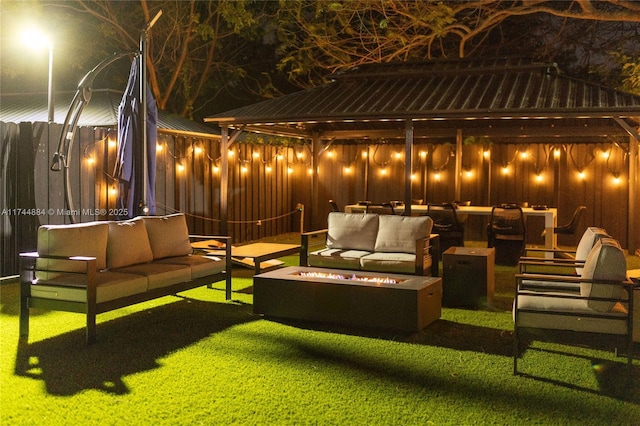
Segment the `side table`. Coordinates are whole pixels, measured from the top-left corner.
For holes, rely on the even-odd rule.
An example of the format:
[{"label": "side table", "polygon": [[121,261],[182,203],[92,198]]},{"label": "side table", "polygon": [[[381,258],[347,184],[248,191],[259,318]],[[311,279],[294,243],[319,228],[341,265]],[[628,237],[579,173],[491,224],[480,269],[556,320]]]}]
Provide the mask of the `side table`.
[{"label": "side table", "polygon": [[495,253],[495,248],[482,248],[460,247],[454,246],[446,250],[443,254],[443,306],[462,306],[480,308],[490,305],[494,294],[494,287],[495,277],[494,273]]}]

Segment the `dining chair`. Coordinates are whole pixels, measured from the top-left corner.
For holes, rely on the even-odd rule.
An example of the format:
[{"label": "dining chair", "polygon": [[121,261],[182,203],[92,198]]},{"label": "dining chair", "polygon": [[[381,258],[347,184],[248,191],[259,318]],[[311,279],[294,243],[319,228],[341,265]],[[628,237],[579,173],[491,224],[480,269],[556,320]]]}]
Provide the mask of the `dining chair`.
[{"label": "dining chair", "polygon": [[458,218],[455,205],[451,203],[434,204],[430,203],[427,206],[427,214],[433,221],[433,233],[440,235],[440,253],[446,251],[449,247],[456,246],[464,246],[464,224]]},{"label": "dining chair", "polygon": [[495,256],[495,263],[501,265],[517,265],[519,259],[524,253],[526,238],[526,226],[523,212],[521,206],[510,204],[505,204],[498,206],[493,205],[489,223],[487,227],[488,239],[488,247],[494,247],[496,251]]}]

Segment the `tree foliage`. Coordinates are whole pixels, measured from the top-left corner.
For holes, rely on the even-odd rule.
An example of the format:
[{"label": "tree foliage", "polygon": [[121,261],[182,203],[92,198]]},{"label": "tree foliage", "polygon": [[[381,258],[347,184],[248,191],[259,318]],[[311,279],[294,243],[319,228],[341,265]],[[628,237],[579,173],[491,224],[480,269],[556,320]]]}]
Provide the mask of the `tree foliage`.
[{"label": "tree foliage", "polygon": [[201,107],[231,87],[239,86],[246,75],[246,49],[251,40],[259,40],[263,33],[266,3],[244,0],[199,1],[160,1],[142,0],[136,1],[80,0],[58,2],[55,7],[69,9],[89,17],[97,22],[97,29],[109,46],[120,51],[136,51],[139,47],[140,35],[145,26],[161,10],[162,15],[148,32],[147,63],[149,74],[148,81],[160,109],[169,110],[184,116],[191,116],[196,108]]},{"label": "tree foliage", "polygon": [[[280,0],[279,19],[280,60],[279,68],[301,87],[322,83],[326,74],[366,63],[373,63],[493,54],[534,53],[548,57],[567,55],[572,46],[592,48],[594,43],[593,36],[607,36],[615,34],[619,43],[616,49],[625,48],[634,50],[634,46],[621,40],[637,35],[640,21],[640,3],[634,1],[610,0],[549,1],[545,0],[514,1],[510,0],[423,1],[397,0],[374,1],[368,0],[335,1],[327,0]],[[574,60],[586,60],[592,52],[588,50]],[[567,30],[588,27],[588,33]],[[625,67],[629,73],[632,67]],[[611,44],[602,48],[612,48]]]}]

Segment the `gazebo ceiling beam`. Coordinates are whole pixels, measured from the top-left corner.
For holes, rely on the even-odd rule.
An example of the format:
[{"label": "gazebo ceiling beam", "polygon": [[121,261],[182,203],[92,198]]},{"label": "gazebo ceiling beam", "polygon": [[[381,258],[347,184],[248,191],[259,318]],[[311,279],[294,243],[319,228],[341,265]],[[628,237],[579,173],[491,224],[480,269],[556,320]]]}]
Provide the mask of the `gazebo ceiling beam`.
[{"label": "gazebo ceiling beam", "polygon": [[[471,136],[495,138],[529,139],[550,138],[599,138],[617,136],[627,136],[628,132],[622,127],[617,125],[573,126],[528,126],[500,127],[488,125],[484,126],[432,127],[415,126],[414,135],[415,139],[432,138],[455,138],[458,128],[462,129],[463,137]],[[374,129],[355,128],[351,129],[336,129],[320,131],[320,138],[324,140],[367,139],[400,139],[404,140],[405,132],[403,128]],[[312,134],[302,129],[279,125],[248,126],[243,130],[258,133],[306,139],[310,139]]]}]

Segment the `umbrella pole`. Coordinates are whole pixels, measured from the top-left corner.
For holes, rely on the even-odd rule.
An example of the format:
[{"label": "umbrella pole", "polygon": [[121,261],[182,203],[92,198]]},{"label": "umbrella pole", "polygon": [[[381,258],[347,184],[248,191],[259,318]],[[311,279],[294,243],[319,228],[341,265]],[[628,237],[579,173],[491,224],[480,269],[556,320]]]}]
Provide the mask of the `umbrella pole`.
[{"label": "umbrella pole", "polygon": [[[141,110],[139,127],[142,133],[142,147],[143,151],[142,160],[142,192],[142,199],[138,207],[141,214],[148,214],[149,210],[148,201],[149,174],[148,159],[149,155],[148,142],[149,137],[146,124],[148,120],[147,90],[147,46],[148,32],[162,14],[162,9],[155,16],[145,27],[141,32],[140,37],[140,53],[141,57],[139,70],[140,74],[140,98],[139,112]],[[137,178],[135,182],[140,182]]]}]

